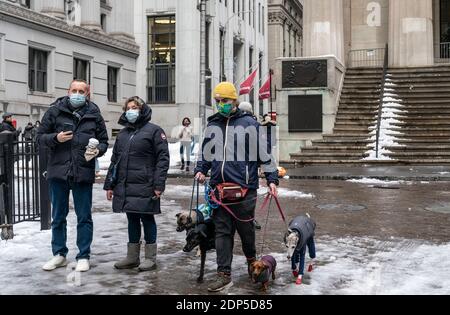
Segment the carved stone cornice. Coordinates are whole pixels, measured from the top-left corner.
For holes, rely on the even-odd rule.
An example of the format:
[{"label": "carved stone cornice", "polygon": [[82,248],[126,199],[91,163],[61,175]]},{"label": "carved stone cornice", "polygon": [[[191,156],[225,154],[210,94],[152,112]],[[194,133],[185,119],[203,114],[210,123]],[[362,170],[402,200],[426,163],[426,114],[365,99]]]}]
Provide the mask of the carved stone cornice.
[{"label": "carved stone cornice", "polygon": [[302,26],[291,18],[290,15],[283,11],[277,11],[275,12],[269,12],[268,15],[269,25],[278,24],[286,24],[288,28],[289,27],[295,32],[300,33],[302,29]]},{"label": "carved stone cornice", "polygon": [[86,44],[115,52],[136,58],[139,54],[139,47],[136,43],[129,41],[119,40],[105,34],[89,30],[85,28],[77,26],[70,26],[65,21],[42,14],[36,12],[16,5],[10,4],[4,1],[0,1],[0,20],[4,20],[13,23],[55,35],[60,37],[64,37],[73,40]]}]

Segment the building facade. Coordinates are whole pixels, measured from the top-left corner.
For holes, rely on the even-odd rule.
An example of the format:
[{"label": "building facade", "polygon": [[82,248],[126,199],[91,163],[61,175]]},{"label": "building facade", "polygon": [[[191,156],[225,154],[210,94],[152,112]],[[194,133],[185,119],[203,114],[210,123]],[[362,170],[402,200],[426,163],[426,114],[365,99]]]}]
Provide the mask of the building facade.
[{"label": "building facade", "polygon": [[133,0],[0,0],[0,114],[7,111],[15,115],[19,126],[24,126],[30,121],[40,120],[50,105],[56,98],[66,95],[70,83],[74,78],[86,80],[91,86],[91,98],[100,108],[105,118],[110,136],[118,131],[117,121],[122,109],[124,99],[136,94],[136,59],[139,53],[139,48],[134,41]]},{"label": "building facade", "polygon": [[281,160],[290,160],[289,154],[298,152],[300,148],[308,147],[311,141],[321,139],[325,133],[330,135],[333,131],[346,69],[361,67],[382,67],[387,46],[388,64],[389,68],[432,67],[450,64],[450,0],[303,0],[303,56],[296,58],[278,58],[275,67],[275,73],[282,76],[276,77],[278,113],[280,125],[280,144]]},{"label": "building facade", "polygon": [[[199,117],[200,89],[200,14],[197,1],[157,0],[135,0],[135,37],[140,49],[140,55],[137,62],[137,93],[146,99],[152,107],[155,121],[168,132],[180,124],[184,117],[190,117],[193,122]],[[214,113],[211,90],[214,86],[225,79],[238,85],[243,82],[253,69],[259,67],[259,73],[255,82],[255,87],[251,94],[242,96],[240,100],[250,101],[254,106],[256,116],[268,111],[268,102],[260,103],[258,99],[259,88],[269,76],[267,45],[267,0],[208,0],[207,6],[206,49],[206,92],[207,116]]]}]

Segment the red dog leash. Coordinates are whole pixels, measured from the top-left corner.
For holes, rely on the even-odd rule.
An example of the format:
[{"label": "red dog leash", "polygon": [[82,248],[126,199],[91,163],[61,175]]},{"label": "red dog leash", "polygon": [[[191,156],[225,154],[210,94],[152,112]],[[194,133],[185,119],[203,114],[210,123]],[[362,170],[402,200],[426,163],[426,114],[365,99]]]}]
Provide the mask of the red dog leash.
[{"label": "red dog leash", "polygon": [[[242,219],[237,217],[234,213],[228,206],[217,199],[213,191],[210,194],[211,201],[225,209],[229,214],[237,220],[241,222],[246,223],[254,221],[254,217],[250,219]],[[270,199],[274,199],[283,221],[287,227],[287,224],[285,216],[278,199],[277,197],[269,192],[268,192],[260,209],[261,212],[266,208],[269,203]]]}]

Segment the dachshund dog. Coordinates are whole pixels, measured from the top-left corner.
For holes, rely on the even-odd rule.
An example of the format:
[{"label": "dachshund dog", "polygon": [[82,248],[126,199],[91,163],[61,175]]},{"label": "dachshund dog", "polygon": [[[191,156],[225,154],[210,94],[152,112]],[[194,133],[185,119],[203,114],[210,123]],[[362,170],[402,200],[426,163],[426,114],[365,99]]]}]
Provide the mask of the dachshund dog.
[{"label": "dachshund dog", "polygon": [[252,279],[254,283],[262,283],[261,290],[265,292],[268,288],[269,281],[271,276],[274,281],[276,278],[275,272],[276,270],[277,262],[273,256],[268,255],[263,257],[259,260],[255,261],[251,264],[251,273]]}]

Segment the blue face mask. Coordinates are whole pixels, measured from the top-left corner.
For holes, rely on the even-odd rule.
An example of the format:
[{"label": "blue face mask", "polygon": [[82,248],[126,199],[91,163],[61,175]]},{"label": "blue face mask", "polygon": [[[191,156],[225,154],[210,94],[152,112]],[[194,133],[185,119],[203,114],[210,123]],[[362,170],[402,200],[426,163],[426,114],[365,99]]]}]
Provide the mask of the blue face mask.
[{"label": "blue face mask", "polygon": [[135,123],[137,120],[140,114],[140,111],[138,110],[128,110],[125,115],[127,120],[131,123]]},{"label": "blue face mask", "polygon": [[78,94],[71,94],[70,97],[70,101],[71,105],[75,108],[79,108],[85,105],[86,103],[86,97],[87,96],[76,93]]}]

